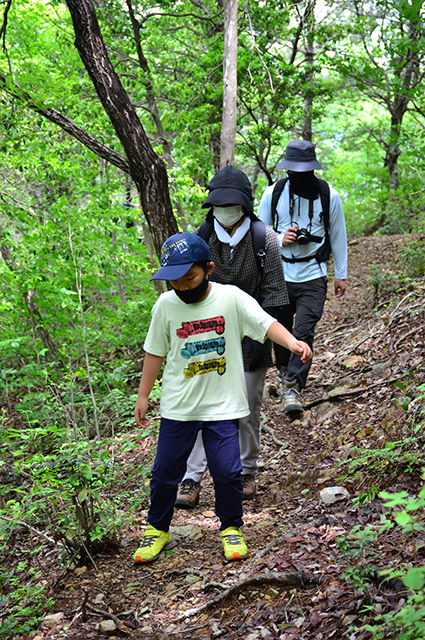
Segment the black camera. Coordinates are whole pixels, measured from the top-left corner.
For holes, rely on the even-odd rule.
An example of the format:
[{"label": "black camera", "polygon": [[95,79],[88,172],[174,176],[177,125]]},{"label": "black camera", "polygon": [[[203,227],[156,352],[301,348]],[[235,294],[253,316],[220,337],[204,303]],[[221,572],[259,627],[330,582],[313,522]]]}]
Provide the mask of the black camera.
[{"label": "black camera", "polygon": [[298,245],[299,243],[302,247],[310,242],[310,234],[307,229],[303,228],[297,228],[296,233]]}]

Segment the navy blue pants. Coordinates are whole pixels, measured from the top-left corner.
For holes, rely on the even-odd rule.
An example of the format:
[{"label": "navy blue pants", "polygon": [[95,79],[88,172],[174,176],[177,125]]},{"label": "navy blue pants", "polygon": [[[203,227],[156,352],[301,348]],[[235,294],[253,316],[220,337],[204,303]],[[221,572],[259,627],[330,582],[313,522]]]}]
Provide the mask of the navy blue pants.
[{"label": "navy blue pants", "polygon": [[[311,281],[299,283],[286,282],[289,299],[289,304],[279,308],[278,321],[299,340],[306,342],[312,350],[314,338],[315,327],[322,315],[326,299],[327,285],[326,276]],[[287,381],[297,381],[301,390],[305,387],[311,363],[302,363],[301,358],[283,347],[275,344],[276,365],[288,368]]]},{"label": "navy blue pants", "polygon": [[186,463],[195,442],[199,430],[201,430],[210,473],[214,481],[215,493],[215,512],[221,522],[221,530],[231,526],[241,527],[242,523],[242,487],[240,454],[238,436],[238,420],[206,421],[190,421],[186,422],[161,418],[157,450],[150,486],[151,494],[151,503],[147,520],[155,528],[162,531],[168,531],[172,519],[178,484],[183,477],[186,469]]}]

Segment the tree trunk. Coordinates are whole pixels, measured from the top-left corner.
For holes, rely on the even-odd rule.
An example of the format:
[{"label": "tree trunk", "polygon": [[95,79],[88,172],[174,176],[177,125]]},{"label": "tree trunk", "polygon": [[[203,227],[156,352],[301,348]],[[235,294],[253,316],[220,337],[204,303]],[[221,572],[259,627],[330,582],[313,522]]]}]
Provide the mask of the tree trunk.
[{"label": "tree trunk", "polygon": [[[38,336],[47,350],[52,359],[56,360],[60,366],[64,366],[59,354],[59,352],[49,333],[44,326],[42,317],[37,305],[34,300],[35,296],[35,290],[31,288],[29,290],[22,293],[24,301],[33,324],[34,331]],[[2,238],[2,230],[0,227],[0,252],[5,263],[11,272],[16,271],[16,265],[11,253],[9,247],[1,242]]]},{"label": "tree trunk", "polygon": [[209,143],[209,147],[213,162],[214,174],[220,170],[220,156],[221,146],[220,137],[220,133],[214,131],[210,133]]},{"label": "tree trunk", "polygon": [[140,35],[140,25],[135,16],[133,7],[132,0],[126,0],[133,31],[135,42],[136,50],[140,66],[144,75],[143,81],[146,91],[147,102],[149,111],[154,122],[162,147],[166,166],[171,178],[171,185],[170,185],[181,226],[187,232],[187,223],[181,202],[177,194],[177,190],[173,178],[173,173],[174,162],[172,154],[172,146],[166,133],[163,127],[154,92],[154,86],[148,62],[143,51]]},{"label": "tree trunk", "polygon": [[305,91],[304,100],[304,118],[302,130],[302,139],[312,142],[312,123],[311,114],[313,102],[313,85],[314,75],[313,71],[314,53],[314,47],[312,42],[309,42],[304,53],[306,68],[308,71],[307,75],[309,82],[308,87]]},{"label": "tree trunk", "polygon": [[314,69],[313,71],[314,55],[315,23],[315,0],[309,0],[304,14],[303,23],[303,27],[305,31],[305,49],[303,50],[306,73],[306,77],[304,99],[304,117],[302,129],[302,139],[312,142],[312,121],[311,116],[314,93],[313,81],[314,83]]},{"label": "tree trunk", "polygon": [[223,110],[221,140],[221,155],[220,164],[222,168],[228,164],[234,165],[235,153],[236,123],[237,91],[237,20],[238,4],[237,0],[224,0],[224,44],[223,67]]},{"label": "tree trunk", "polygon": [[153,150],[135,110],[110,61],[103,41],[92,0],[66,0],[72,18],[75,35],[75,45],[90,77],[100,100],[121,142],[129,163],[129,171],[138,191],[141,207],[148,223],[157,254],[159,255],[162,244],[166,238],[178,231],[177,224],[174,218],[168,188],[168,181],[165,164]]}]

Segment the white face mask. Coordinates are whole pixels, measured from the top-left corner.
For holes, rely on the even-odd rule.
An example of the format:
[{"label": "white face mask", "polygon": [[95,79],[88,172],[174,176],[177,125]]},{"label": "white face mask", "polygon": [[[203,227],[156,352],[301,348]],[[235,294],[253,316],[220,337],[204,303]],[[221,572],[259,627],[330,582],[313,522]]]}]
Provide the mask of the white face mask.
[{"label": "white face mask", "polygon": [[226,207],[213,206],[213,215],[222,226],[229,227],[233,227],[242,217],[244,213],[242,205],[234,205]]}]

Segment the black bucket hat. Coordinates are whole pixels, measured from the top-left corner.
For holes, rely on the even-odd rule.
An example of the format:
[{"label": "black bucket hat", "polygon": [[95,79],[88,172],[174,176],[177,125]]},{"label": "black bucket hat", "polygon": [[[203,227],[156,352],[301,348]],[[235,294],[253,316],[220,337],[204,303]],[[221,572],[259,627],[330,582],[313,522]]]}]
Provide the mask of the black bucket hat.
[{"label": "black bucket hat", "polygon": [[297,140],[289,143],[286,148],[284,160],[277,164],[277,168],[281,170],[281,168],[298,172],[304,172],[316,169],[322,169],[322,167],[316,158],[315,147],[311,142],[303,140]]},{"label": "black bucket hat", "polygon": [[253,200],[251,184],[248,178],[244,172],[230,165],[226,165],[225,167],[218,171],[208,185],[209,193],[201,208],[208,208],[214,206],[220,206],[236,204],[244,205],[246,212],[253,212]]}]

